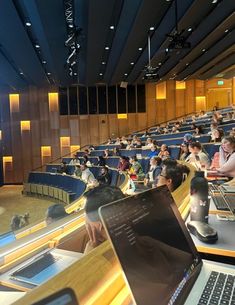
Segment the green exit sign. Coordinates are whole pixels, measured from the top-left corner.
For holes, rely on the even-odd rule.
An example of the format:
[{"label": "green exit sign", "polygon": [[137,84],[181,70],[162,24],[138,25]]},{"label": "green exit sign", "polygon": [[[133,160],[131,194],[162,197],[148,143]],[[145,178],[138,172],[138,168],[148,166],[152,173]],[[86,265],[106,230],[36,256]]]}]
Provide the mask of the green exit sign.
[{"label": "green exit sign", "polygon": [[223,80],[219,80],[218,79],[217,84],[221,86],[222,85],[224,85],[224,81]]}]

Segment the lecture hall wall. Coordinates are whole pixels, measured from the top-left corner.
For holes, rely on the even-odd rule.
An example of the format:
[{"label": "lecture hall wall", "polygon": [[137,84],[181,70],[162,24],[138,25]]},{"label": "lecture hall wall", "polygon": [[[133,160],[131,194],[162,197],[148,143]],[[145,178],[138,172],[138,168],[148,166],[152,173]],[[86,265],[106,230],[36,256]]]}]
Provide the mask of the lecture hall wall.
[{"label": "lecture hall wall", "polygon": [[223,79],[223,84],[218,85],[218,79],[214,79],[206,81],[196,80],[189,80],[185,82],[177,82],[173,80],[168,81],[157,84],[153,83],[146,84],[146,113],[128,113],[126,118],[118,119],[117,114],[101,115],[73,115],[59,116],[58,98],[57,94],[48,95],[49,92],[56,92],[56,88],[48,90],[49,89],[30,88],[23,92],[12,92],[11,96],[7,93],[2,93],[0,106],[2,114],[2,120],[0,137],[3,159],[4,183],[21,183],[27,179],[28,172],[32,170],[41,170],[42,165],[55,160],[60,163],[60,157],[70,153],[79,147],[82,147],[88,144],[98,144],[106,141],[108,137],[126,135],[134,131],[141,129],[201,110],[209,110],[215,105],[221,107],[225,107],[235,103],[235,78],[227,80]]}]

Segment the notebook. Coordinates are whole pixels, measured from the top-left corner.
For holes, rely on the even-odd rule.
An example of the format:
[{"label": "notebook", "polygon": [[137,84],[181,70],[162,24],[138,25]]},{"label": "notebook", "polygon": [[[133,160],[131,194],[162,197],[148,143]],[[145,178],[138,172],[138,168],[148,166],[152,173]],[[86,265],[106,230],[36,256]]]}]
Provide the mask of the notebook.
[{"label": "notebook", "polygon": [[[196,249],[171,195],[166,185],[158,188],[149,190],[140,194],[116,201],[110,204],[104,206],[99,209],[100,217],[122,268],[127,283],[133,296],[134,304],[142,305],[164,305],[168,304],[172,305],[179,304],[191,305],[204,304],[218,304],[227,297],[224,293],[212,291],[217,286],[217,282],[222,284],[221,277],[225,277],[224,282],[227,284],[228,274],[235,280],[235,267],[228,265],[207,261],[202,261]],[[220,304],[235,304],[226,302]],[[232,300],[232,296],[228,297]]]},{"label": "notebook", "polygon": [[33,285],[39,285],[45,282],[69,266],[81,257],[81,253],[69,251],[58,249],[54,249],[48,251],[29,260],[25,262],[16,268],[14,270],[10,275],[10,279],[22,282]]}]

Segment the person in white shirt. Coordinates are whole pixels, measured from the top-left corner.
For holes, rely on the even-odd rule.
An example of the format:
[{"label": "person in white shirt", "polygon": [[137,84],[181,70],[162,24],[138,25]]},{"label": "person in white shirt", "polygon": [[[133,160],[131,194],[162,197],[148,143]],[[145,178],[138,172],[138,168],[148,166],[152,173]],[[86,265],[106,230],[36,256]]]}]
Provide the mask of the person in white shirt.
[{"label": "person in white shirt", "polygon": [[98,182],[95,178],[93,174],[87,166],[86,164],[81,164],[80,167],[82,172],[81,176],[81,180],[82,180],[88,185],[86,186],[93,188],[91,187],[95,187],[99,184]]},{"label": "person in white shirt", "polygon": [[74,155],[74,157],[70,160],[69,165],[80,165],[80,161],[77,157],[76,159],[76,155]]},{"label": "person in white shirt", "polygon": [[186,159],[185,161],[193,164],[200,169],[205,168],[209,168],[210,166],[210,162],[209,158],[206,153],[203,152],[202,149],[201,143],[197,142],[193,142],[189,144],[189,150],[190,154]]}]

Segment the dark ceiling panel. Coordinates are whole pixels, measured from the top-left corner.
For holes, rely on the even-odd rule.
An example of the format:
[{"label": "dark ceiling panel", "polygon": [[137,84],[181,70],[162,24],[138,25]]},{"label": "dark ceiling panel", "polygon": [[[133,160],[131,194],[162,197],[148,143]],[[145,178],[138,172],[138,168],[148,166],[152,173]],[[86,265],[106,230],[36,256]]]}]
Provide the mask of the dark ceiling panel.
[{"label": "dark ceiling panel", "polygon": [[[159,49],[162,44],[166,39],[166,34],[167,34],[171,33],[175,26],[175,9],[173,4],[172,4],[164,18],[161,22],[151,38],[151,48],[153,53],[156,53]],[[148,53],[147,46],[146,46],[143,52],[128,78],[127,77],[128,82],[132,83],[135,82],[138,77],[140,73],[144,68],[144,67],[147,63],[148,59]],[[180,5],[178,8],[178,20],[180,20],[193,2],[193,0],[182,0],[180,1]],[[147,32],[146,34],[146,42],[147,40]]]},{"label": "dark ceiling panel", "polygon": [[132,62],[136,62],[141,53],[138,49],[140,47],[145,47],[147,43],[146,35],[151,27],[157,28],[159,24],[166,12],[170,4],[164,0],[158,1],[152,0],[147,1],[142,1],[141,5],[138,10],[138,12],[134,21],[131,29],[127,38],[126,43],[123,48],[117,63],[115,67],[116,69],[113,74],[111,81],[113,83],[118,83],[121,79],[125,80],[125,73],[130,73],[133,67],[130,63]]},{"label": "dark ceiling panel", "polygon": [[17,67],[24,73],[25,77],[29,84],[40,85],[46,85],[47,83],[45,75],[34,49],[28,37],[24,27],[19,17],[11,0],[1,0],[0,19],[0,40],[5,49]]}]

